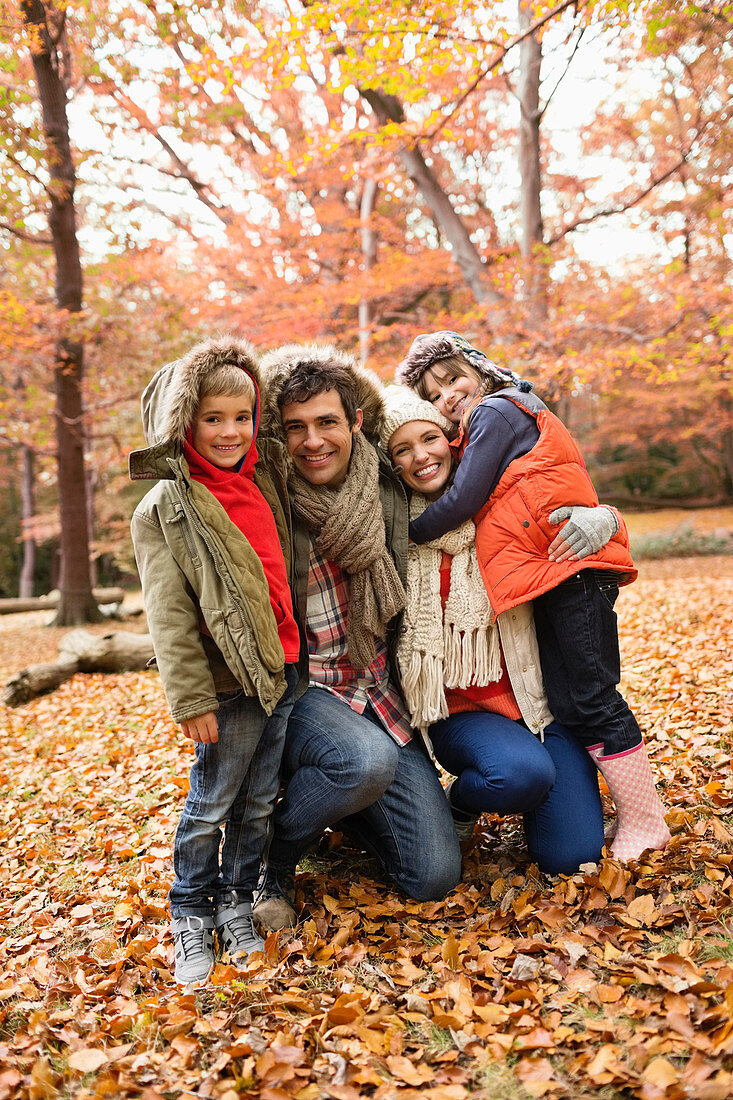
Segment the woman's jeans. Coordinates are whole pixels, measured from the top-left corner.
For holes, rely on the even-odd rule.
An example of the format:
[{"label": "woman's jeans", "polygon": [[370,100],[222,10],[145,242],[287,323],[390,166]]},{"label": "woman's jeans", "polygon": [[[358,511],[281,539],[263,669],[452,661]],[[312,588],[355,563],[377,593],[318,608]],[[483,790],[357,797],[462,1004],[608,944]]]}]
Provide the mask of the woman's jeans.
[{"label": "woman's jeans", "polygon": [[310,687],[294,706],[288,726],[283,761],[284,794],[276,808],[274,833],[267,863],[276,873],[281,870],[292,872],[300,858],[328,826],[337,826],[379,860],[386,872],[407,895],[418,900],[439,899],[455,887],[460,878],[461,857],[449,807],[436,770],[418,735],[404,747],[395,742],[368,705],[363,715],[354,711],[343,699],[320,687]]},{"label": "woman's jeans", "polygon": [[620,592],[614,571],[586,568],[533,600],[534,617],[542,671],[550,709],[555,717],[587,748],[604,745],[602,755],[607,756],[625,752],[642,742],[641,730],[626,701],[617,689],[620,677],[620,660],[617,621],[614,606]]},{"label": "woman's jeans", "polygon": [[530,858],[546,873],[573,873],[581,863],[598,861],[604,841],[603,820],[596,766],[584,748],[556,721],[544,730],[544,743],[522,724],[489,712],[468,712],[452,715],[430,727],[429,732],[436,756],[442,767],[457,777],[452,792],[452,800],[457,809],[472,813],[522,814]]},{"label": "woman's jeans", "polygon": [[174,852],[175,877],[169,895],[172,918],[188,915],[211,916],[213,905],[236,891],[239,901],[251,901],[258,879],[261,859],[267,840],[271,815],[279,787],[279,772],[287,722],[293,703],[293,692],[297,677],[295,666],[287,665],[286,670],[287,688],[269,719],[258,699],[239,691],[218,696],[219,707],[216,713],[219,740],[213,744],[195,743],[195,760],[190,772],[190,788],[175,837]]}]

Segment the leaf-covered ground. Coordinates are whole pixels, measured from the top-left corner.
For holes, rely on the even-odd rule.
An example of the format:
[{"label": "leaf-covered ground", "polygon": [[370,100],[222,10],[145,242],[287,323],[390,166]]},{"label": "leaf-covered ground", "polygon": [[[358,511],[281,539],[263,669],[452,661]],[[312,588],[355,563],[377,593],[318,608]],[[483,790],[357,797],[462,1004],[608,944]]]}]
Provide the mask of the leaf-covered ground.
[{"label": "leaf-covered ground", "polygon": [[[722,1100],[733,1092],[733,735],[733,557],[645,563],[639,582],[623,592],[619,608],[627,694],[642,722],[668,805],[673,838],[668,850],[626,868],[607,858],[592,872],[550,880],[527,863],[517,819],[485,819],[457,891],[440,904],[409,903],[380,879],[375,866],[331,837],[301,868],[297,886],[310,917],[297,929],[269,936],[267,952],[242,972],[218,966],[208,989],[186,995],[173,984],[166,907],[172,831],[187,785],[188,753],[168,716],[156,674],[79,675],[52,694],[2,716],[0,839],[3,871],[0,899],[0,1098],[89,1097],[259,1097],[265,1100],[374,1097],[443,1099],[548,1097]],[[54,655],[58,636],[37,614],[0,618],[0,675]]]}]

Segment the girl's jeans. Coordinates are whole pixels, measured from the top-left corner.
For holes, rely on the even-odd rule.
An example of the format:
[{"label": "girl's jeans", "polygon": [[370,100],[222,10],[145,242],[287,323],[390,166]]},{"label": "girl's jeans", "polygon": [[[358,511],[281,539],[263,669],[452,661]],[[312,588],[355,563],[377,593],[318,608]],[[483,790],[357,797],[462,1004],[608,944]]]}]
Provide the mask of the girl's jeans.
[{"label": "girl's jeans", "polygon": [[573,873],[584,862],[598,862],[604,841],[602,807],[599,794],[596,766],[584,748],[556,721],[544,730],[544,743],[519,722],[489,712],[468,712],[452,715],[430,727],[429,733],[437,759],[445,769],[458,777],[452,792],[452,800],[458,809],[473,813],[522,814],[530,856],[545,873]]},{"label": "girl's jeans", "polygon": [[613,571],[584,569],[534,600],[534,615],[542,672],[550,708],[554,716],[587,748],[603,744],[603,756],[614,755],[638,746],[642,740],[640,728],[626,701],[617,689],[620,676],[620,661],[617,622],[614,606],[620,590]]},{"label": "girl's jeans", "polygon": [[248,697],[242,690],[218,696],[219,707],[216,713],[219,740],[213,744],[195,743],[195,761],[190,772],[190,788],[176,834],[174,848],[174,880],[169,895],[173,919],[187,915],[210,916],[217,901],[236,891],[239,901],[251,901],[268,835],[270,819],[279,787],[279,772],[287,722],[293,703],[293,692],[297,677],[294,665],[286,667],[287,688],[269,719],[256,697]]}]

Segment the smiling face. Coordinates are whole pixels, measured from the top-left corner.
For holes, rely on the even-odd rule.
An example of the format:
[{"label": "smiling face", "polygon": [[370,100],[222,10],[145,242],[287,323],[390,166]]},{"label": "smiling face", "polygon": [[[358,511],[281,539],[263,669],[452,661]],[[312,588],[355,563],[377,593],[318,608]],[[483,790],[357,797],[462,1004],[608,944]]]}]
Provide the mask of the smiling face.
[{"label": "smiling face", "polygon": [[392,460],[405,484],[409,487],[428,497],[439,496],[445,486],[452,468],[452,454],[446,437],[440,427],[428,421],[410,421],[398,427],[389,440],[389,449]]},{"label": "smiling face", "polygon": [[203,396],[192,424],[192,442],[195,449],[204,459],[223,469],[232,469],[244,458],[252,443],[254,431],[252,398],[248,395]]},{"label": "smiling face", "polygon": [[426,369],[423,379],[423,386],[426,399],[436,406],[452,423],[458,424],[465,408],[476,395],[480,387],[482,380],[478,372],[468,364],[460,368],[438,363]]},{"label": "smiling face", "polygon": [[356,410],[354,424],[350,426],[339,393],[331,388],[304,401],[283,404],[280,412],[288,450],[299,473],[312,485],[335,489],[341,485],[347,474],[355,434],[360,430],[363,417],[360,409]]}]

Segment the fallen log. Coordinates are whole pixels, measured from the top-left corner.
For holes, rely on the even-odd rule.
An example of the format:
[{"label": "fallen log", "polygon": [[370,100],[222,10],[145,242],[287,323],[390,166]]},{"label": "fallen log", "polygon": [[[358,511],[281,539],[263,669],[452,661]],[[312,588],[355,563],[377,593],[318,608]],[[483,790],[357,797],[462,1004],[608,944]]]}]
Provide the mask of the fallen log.
[{"label": "fallen log", "polygon": [[63,636],[59,644],[59,659],[55,662],[32,665],[15,674],[4,686],[3,702],[12,708],[21,705],[40,695],[53,691],[77,672],[115,672],[138,671],[145,669],[154,655],[152,640],[149,634],[139,634],[126,631],[114,631],[104,635],[96,635],[84,630],[75,630]]},{"label": "fallen log", "polygon": [[[43,596],[24,598],[0,598],[0,614],[9,614],[40,610],[51,610],[58,607],[60,596],[58,590]],[[115,587],[115,588],[94,588],[92,594],[97,604],[119,604],[123,602],[125,594],[123,589]]]}]

